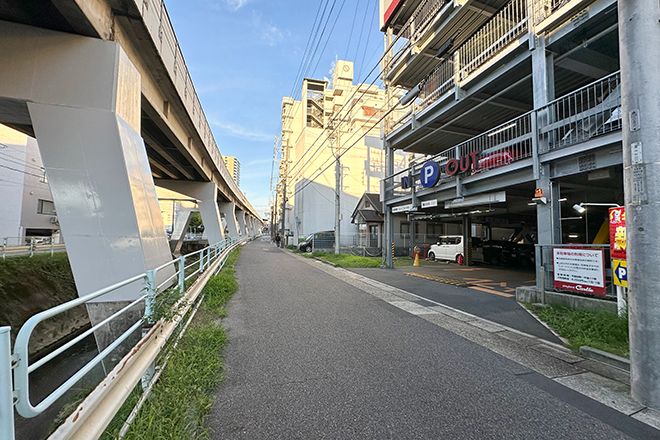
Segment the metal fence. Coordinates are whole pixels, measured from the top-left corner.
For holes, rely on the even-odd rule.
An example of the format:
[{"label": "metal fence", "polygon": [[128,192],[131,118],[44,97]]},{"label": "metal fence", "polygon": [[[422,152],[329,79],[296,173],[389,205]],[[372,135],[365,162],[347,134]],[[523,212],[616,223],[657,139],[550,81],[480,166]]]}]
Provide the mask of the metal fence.
[{"label": "metal fence", "polygon": [[[90,395],[94,402],[80,404],[76,414],[81,417],[77,424],[66,422],[58,430],[77,430],[83,423],[84,417],[95,418],[93,411],[99,401],[109,394],[117,383],[126,388],[116,392],[122,400],[115,406],[117,410],[135,384],[129,387],[121,380],[122,370],[135,367],[142,353],[148,352],[135,381],[145,373],[187,312],[199,296],[199,288],[194,288],[195,282],[210,275],[209,269],[221,267],[231,250],[246,240],[228,239],[196,252],[185,255],[159,267],[32,316],[21,328],[11,351],[10,327],[0,327],[0,440],[14,440],[14,407],[21,416],[28,418],[36,417],[51,406],[80,380],[144,325],[149,325],[150,329],[125,357]],[[133,286],[141,292],[140,296],[118,311],[34,363],[29,363],[28,348],[32,332],[38,324],[50,318],[87,303],[126,286]],[[49,394],[36,404],[32,404],[29,375],[100,329],[114,322],[139,307],[144,307],[144,316],[132,324],[128,330],[116,337],[112,343]],[[170,321],[162,319],[156,323],[151,322],[155,308],[166,291],[179,293],[180,297],[175,307],[180,307],[180,313]],[[172,268],[175,272],[159,284],[156,283],[158,272],[166,272]],[[91,420],[99,434],[106,428],[101,420]],[[104,414],[102,418],[108,422],[115,414]]]},{"label": "metal fence", "polygon": [[2,259],[12,255],[33,255],[36,253],[45,253],[50,252],[52,254],[57,251],[65,250],[63,237],[61,235],[57,236],[36,236],[14,237],[2,237],[2,247],[0,251],[2,255]]},{"label": "metal fence", "polygon": [[556,100],[538,109],[539,148],[541,153],[586,141],[594,137],[622,129],[621,128],[621,112],[620,73],[616,72]]},{"label": "metal fence", "polygon": [[464,79],[487,61],[494,56],[527,31],[527,9],[525,0],[513,0],[487,22],[469,39],[457,50],[457,60],[460,80]]}]

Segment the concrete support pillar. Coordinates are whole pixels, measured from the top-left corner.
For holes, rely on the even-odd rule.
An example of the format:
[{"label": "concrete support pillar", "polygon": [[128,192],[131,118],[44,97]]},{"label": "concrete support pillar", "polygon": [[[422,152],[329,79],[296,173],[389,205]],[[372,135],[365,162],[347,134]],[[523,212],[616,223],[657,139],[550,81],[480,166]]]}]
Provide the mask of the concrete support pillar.
[{"label": "concrete support pillar", "polygon": [[196,208],[185,208],[181,207],[178,211],[176,216],[175,216],[173,228],[170,241],[174,241],[175,245],[172,249],[172,254],[180,256],[181,254],[181,248],[187,231],[194,213],[200,211]]},{"label": "concrete support pillar", "polygon": [[210,244],[217,243],[225,239],[222,226],[219,209],[217,201],[218,189],[217,185],[213,182],[202,182],[156,179],[155,183],[157,186],[171,190],[198,200],[198,205],[204,227],[205,234]]},{"label": "concrete support pillar", "polygon": [[239,228],[237,220],[235,213],[235,204],[232,202],[226,202],[224,203],[219,203],[219,207],[220,211],[224,214],[224,217],[229,234],[231,238],[239,238]]},{"label": "concrete support pillar", "polygon": [[660,308],[658,257],[660,246],[660,112],[658,105],[660,98],[660,50],[659,2],[652,0],[619,0],[618,9],[621,74],[621,103],[625,206],[626,210],[627,258],[629,298],[630,369],[632,397],[640,403],[660,410]]},{"label": "concrete support pillar", "polygon": [[[549,164],[540,165],[537,161],[534,168],[538,169],[536,187],[542,190],[548,204],[541,203],[537,205],[537,230],[538,244],[544,245],[561,244],[561,224],[560,219],[559,188],[557,182],[552,181],[550,177],[551,170]],[[552,53],[546,51],[546,44],[544,36],[535,37],[532,53],[532,73],[534,108],[539,109],[554,99],[554,78],[553,57]],[[545,271],[544,267],[552,264],[550,247],[546,247],[543,251],[537,248],[536,254],[537,268],[536,279],[538,288],[545,288],[543,281]],[[537,115],[538,120],[545,120],[550,116],[541,110]],[[538,162],[538,139],[534,139],[535,157]],[[534,195],[530,194],[530,199]],[[542,261],[544,266],[540,266]]]},{"label": "concrete support pillar", "polygon": [[[4,68],[0,70],[0,102],[15,104],[0,110],[1,115],[17,125],[32,126],[38,142],[72,269],[79,296],[83,296],[161,265],[172,259],[145,148],[140,132],[141,76],[118,43],[46,30],[0,21],[0,43]],[[134,283],[95,300],[87,306],[92,323],[96,323],[141,295],[142,283]],[[139,318],[141,311],[137,310],[96,333],[97,343],[101,349]],[[173,269],[159,273],[157,283],[173,273]]]},{"label": "concrete support pillar", "polygon": [[243,211],[239,209],[238,208],[235,212],[236,219],[239,227],[239,234],[243,237],[249,236],[248,235],[245,219],[245,211]]},{"label": "concrete support pillar", "polygon": [[461,264],[468,266],[472,265],[473,260],[472,257],[472,251],[471,247],[472,237],[471,233],[472,225],[470,216],[468,214],[462,218],[463,249],[464,247],[463,258],[463,263]]}]

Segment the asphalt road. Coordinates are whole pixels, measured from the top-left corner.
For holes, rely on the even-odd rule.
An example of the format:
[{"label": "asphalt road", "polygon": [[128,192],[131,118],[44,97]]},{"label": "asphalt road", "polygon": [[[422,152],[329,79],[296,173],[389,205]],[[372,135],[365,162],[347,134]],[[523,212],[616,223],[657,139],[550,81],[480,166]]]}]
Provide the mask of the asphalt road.
[{"label": "asphalt road", "polygon": [[[411,273],[419,273],[440,276],[467,282],[471,282],[448,272],[452,270],[457,271],[460,266],[452,265],[446,268],[440,267],[436,269],[432,267],[408,267],[391,270],[375,269],[349,269],[353,271],[367,277],[418,295],[422,297],[475,315],[524,332],[557,343],[562,343],[557,337],[520,306],[515,300],[515,295],[507,295],[492,288],[484,289],[472,284],[468,287],[459,287],[441,282],[409,275]],[[482,269],[481,279],[498,279],[493,275],[494,270]],[[470,274],[475,272],[466,272]]]},{"label": "asphalt road", "polygon": [[606,439],[651,438],[640,422],[614,417],[619,413],[562,386],[525,367],[430,322],[393,306],[266,242],[256,241],[245,246],[237,265],[238,291],[230,303],[225,323],[229,328],[230,343],[225,352],[226,375],[208,422],[214,439],[557,439]]}]

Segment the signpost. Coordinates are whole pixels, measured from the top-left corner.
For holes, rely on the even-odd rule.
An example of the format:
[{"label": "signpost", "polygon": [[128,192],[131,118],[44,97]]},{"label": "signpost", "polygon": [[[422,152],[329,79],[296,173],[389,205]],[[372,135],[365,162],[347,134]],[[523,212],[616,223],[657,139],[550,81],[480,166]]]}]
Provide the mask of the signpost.
[{"label": "signpost", "polygon": [[554,282],[555,288],[602,296],[606,295],[605,277],[604,254],[603,250],[587,249],[553,248]]},{"label": "signpost", "polygon": [[619,316],[623,316],[626,310],[627,267],[626,254],[626,218],[625,207],[609,208],[609,219],[610,247],[612,263],[613,281],[616,286],[617,298],[617,308]]}]

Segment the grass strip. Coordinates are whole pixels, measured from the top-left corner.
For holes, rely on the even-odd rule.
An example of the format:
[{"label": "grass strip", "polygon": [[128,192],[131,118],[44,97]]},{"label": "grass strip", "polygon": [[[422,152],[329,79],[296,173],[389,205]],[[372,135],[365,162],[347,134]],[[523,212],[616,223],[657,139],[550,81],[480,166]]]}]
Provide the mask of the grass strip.
[{"label": "grass strip", "polygon": [[[330,252],[316,251],[312,253],[302,253],[297,250],[293,250],[293,252],[307,258],[317,258],[334,263],[336,267],[349,268],[378,268],[382,267],[383,260],[381,256],[375,257],[356,256],[351,254],[341,254],[337,255]],[[394,267],[411,267],[413,264],[413,259],[410,257],[398,257],[393,259]]]},{"label": "grass strip", "polygon": [[526,304],[528,308],[560,335],[569,341],[568,347],[577,352],[580,346],[585,345],[624,357],[629,358],[628,323],[627,315],[620,318],[617,314],[605,311],[593,311],[573,309],[566,306],[554,304],[545,307]]},{"label": "grass strip", "polygon": [[[223,368],[221,352],[227,343],[227,338],[219,318],[227,315],[224,306],[239,287],[234,278],[234,267],[240,254],[240,247],[229,255],[224,267],[219,274],[211,277],[204,288],[205,298],[190,326],[172,353],[169,364],[154,387],[151,394],[135,418],[125,438],[129,440],[177,439],[209,439],[209,433],[204,424],[213,402],[215,390],[222,379]],[[105,440],[115,439],[128,415],[141,395],[141,385],[138,384],[129,398],[122,407],[101,438]]]}]

